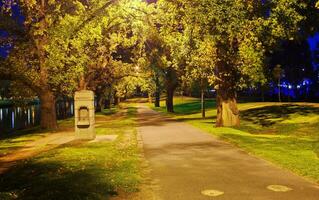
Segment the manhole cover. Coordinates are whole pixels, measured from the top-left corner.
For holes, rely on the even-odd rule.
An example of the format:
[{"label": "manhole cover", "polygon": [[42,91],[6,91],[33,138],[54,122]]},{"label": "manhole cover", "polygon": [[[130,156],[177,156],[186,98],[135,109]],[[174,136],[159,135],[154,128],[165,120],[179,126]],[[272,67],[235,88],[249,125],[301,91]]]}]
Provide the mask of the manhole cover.
[{"label": "manhole cover", "polygon": [[224,192],[216,190],[204,190],[200,193],[203,195],[212,197],[216,197],[224,194]]},{"label": "manhole cover", "polygon": [[270,185],[266,188],[268,189],[275,192],[287,192],[292,190],[292,189],[286,186],[280,185]]}]

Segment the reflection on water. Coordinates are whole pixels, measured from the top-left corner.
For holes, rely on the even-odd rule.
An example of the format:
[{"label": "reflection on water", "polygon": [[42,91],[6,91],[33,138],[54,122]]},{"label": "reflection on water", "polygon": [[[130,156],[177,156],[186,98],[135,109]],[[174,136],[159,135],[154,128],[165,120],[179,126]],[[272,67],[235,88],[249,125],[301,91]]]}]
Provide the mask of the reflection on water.
[{"label": "reflection on water", "polygon": [[[29,105],[31,106],[21,107],[14,107],[0,108],[0,134],[13,132],[15,130],[19,130],[36,126],[40,124],[40,105]],[[74,106],[72,101],[68,102],[58,102],[56,106],[57,110],[57,118],[60,119],[65,119],[73,116],[74,112]]]}]

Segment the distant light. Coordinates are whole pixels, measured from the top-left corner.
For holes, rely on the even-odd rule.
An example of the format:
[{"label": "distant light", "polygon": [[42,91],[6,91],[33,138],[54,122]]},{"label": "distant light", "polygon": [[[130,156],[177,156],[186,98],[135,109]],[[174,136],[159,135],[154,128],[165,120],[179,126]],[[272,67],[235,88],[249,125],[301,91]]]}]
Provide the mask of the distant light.
[{"label": "distant light", "polygon": [[290,85],[287,87],[290,89],[292,89],[292,86]]},{"label": "distant light", "polygon": [[297,89],[300,89],[302,87],[299,85],[297,85]]}]

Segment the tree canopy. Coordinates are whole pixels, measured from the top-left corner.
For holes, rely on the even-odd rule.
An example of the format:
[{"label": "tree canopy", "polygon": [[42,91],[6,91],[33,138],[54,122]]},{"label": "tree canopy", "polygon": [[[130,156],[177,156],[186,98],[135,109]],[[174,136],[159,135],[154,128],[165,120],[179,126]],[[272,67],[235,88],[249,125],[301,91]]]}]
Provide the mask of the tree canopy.
[{"label": "tree canopy", "polygon": [[[6,37],[7,41],[12,47],[10,54],[0,67],[1,74],[19,81],[34,91],[41,100],[42,128],[57,128],[54,103],[57,95],[72,95],[76,90],[85,89],[94,90],[98,96],[105,96],[106,91],[115,91],[119,97],[124,97],[137,86],[150,93],[155,93],[157,102],[162,89],[166,90],[167,98],[166,104],[168,111],[173,112],[173,96],[177,86],[196,80],[204,80],[217,90],[218,113],[217,126],[231,126],[239,124],[239,114],[236,103],[238,89],[259,85],[267,81],[265,74],[267,52],[273,51],[282,40],[294,40],[299,37],[301,27],[307,27],[307,31],[313,29],[305,22],[308,14],[305,10],[314,8],[314,3],[302,2],[298,0],[254,1],[228,0],[161,0],[149,2],[137,0],[69,0],[63,1],[51,0],[47,1],[43,0],[32,1],[28,0],[1,0],[1,16],[0,28],[9,33],[10,37]],[[14,5],[19,7],[23,21],[11,17]]]}]

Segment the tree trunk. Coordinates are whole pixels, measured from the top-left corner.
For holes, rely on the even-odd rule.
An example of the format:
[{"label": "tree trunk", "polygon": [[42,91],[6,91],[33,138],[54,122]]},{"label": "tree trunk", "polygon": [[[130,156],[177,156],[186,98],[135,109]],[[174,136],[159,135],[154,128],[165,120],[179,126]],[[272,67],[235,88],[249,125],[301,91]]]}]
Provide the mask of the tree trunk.
[{"label": "tree trunk", "polygon": [[104,107],[105,103],[104,105],[105,100],[101,95],[97,95],[97,101],[96,112],[102,112],[104,109]]},{"label": "tree trunk", "polygon": [[201,106],[202,118],[205,118],[206,117],[205,106],[205,95],[203,87],[201,90]]},{"label": "tree trunk", "polygon": [[105,102],[105,108],[110,109],[112,106],[113,97],[112,96],[112,91],[110,91],[108,95],[108,98]]},{"label": "tree trunk", "polygon": [[281,98],[281,85],[280,87],[281,81],[279,77],[278,82],[278,101],[281,102],[282,101]]},{"label": "tree trunk", "polygon": [[176,71],[172,68],[170,68],[167,70],[166,77],[166,90],[167,94],[166,103],[166,107],[168,112],[173,113],[174,111],[174,106],[173,101],[175,89],[177,88],[178,83]]},{"label": "tree trunk", "polygon": [[155,87],[156,85],[155,94],[155,100],[154,104],[155,102],[155,107],[160,107],[160,99],[161,91],[160,82],[158,76],[159,75],[156,75],[155,80]]},{"label": "tree trunk", "polygon": [[221,127],[226,126],[224,127],[239,126],[240,124],[239,115],[239,111],[237,107],[236,92],[231,90],[223,89],[225,90],[219,89],[217,91],[217,118],[216,125],[217,127]]},{"label": "tree trunk", "polygon": [[174,107],[173,100],[175,88],[173,87],[168,87],[167,90],[167,95],[166,102],[167,112],[173,113],[174,111]]},{"label": "tree trunk", "polygon": [[160,93],[161,92],[157,91],[155,93],[155,107],[160,107]]},{"label": "tree trunk", "polygon": [[41,115],[40,124],[41,128],[46,129],[51,129],[53,130],[58,128],[57,121],[56,111],[56,107],[55,103],[56,103],[54,94],[52,92],[48,91],[43,91],[45,92],[41,92],[39,96],[40,100],[40,111]]},{"label": "tree trunk", "polygon": [[119,100],[117,96],[117,92],[115,90],[113,93],[113,98],[114,102],[113,102],[116,107],[119,103],[118,100]]}]

